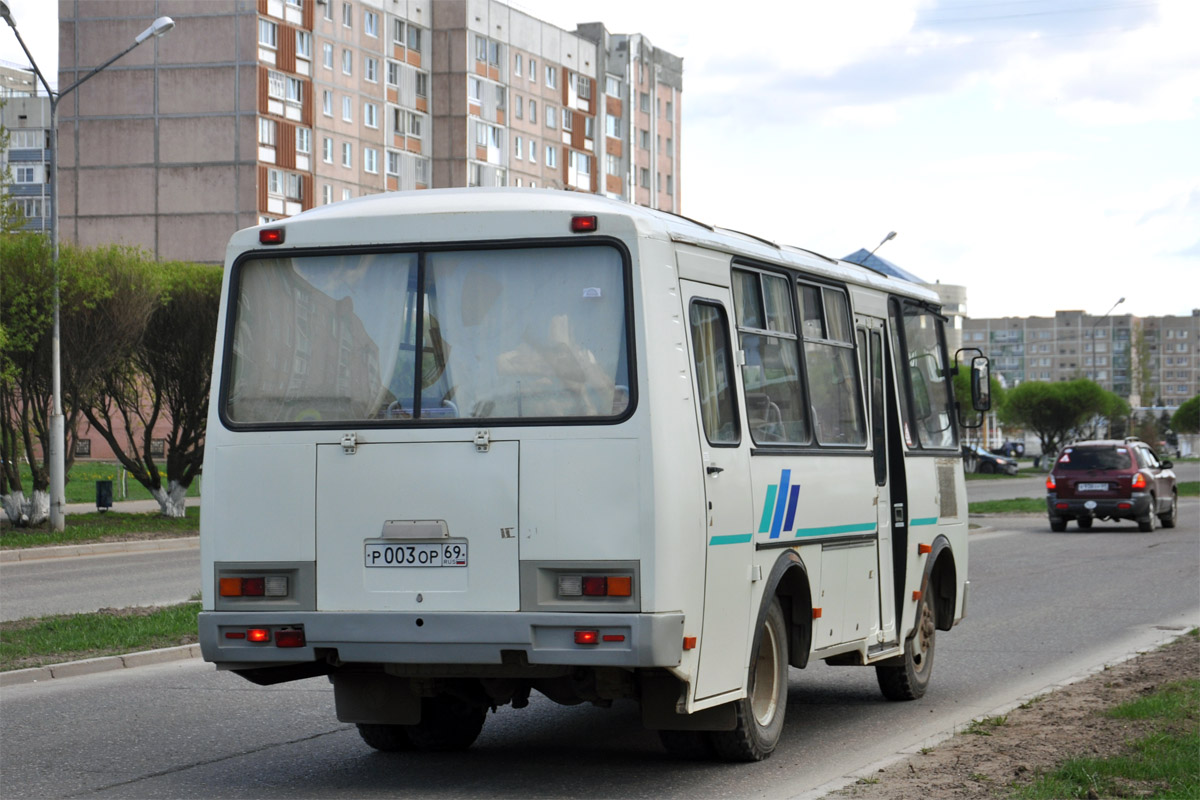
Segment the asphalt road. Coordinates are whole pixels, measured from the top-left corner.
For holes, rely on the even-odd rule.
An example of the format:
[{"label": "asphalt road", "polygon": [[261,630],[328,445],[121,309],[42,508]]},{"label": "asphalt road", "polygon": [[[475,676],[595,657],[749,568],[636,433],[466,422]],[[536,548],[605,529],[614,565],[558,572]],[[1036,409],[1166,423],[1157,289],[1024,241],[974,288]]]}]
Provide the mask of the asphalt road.
[{"label": "asphalt road", "polygon": [[184,602],[200,592],[200,561],[198,547],[184,549],[136,553],[110,554],[4,563],[0,568],[0,621],[55,614],[92,612],[101,608],[160,605]]},{"label": "asphalt road", "polygon": [[362,743],[353,728],[335,721],[330,686],[323,678],[262,689],[196,660],[4,688],[0,695],[0,732],[5,740],[0,791],[7,798],[70,796],[119,797],[680,798],[815,797],[831,782],[907,748],[917,749],[948,729],[1200,623],[1200,500],[1183,500],[1179,528],[1141,535],[1133,524],[1098,523],[1091,533],[1050,533],[1040,515],[989,519],[1001,528],[971,535],[971,591],[968,617],[960,627],[939,635],[932,687],[925,699],[908,704],[883,701],[870,669],[818,665],[792,672],[785,735],[774,757],[758,765],[732,765],[673,761],[664,754],[654,734],[641,730],[635,705],[625,702],[606,710],[585,706],[563,708],[535,695],[529,708],[492,714],[477,744],[467,753],[442,755],[378,754]]}]

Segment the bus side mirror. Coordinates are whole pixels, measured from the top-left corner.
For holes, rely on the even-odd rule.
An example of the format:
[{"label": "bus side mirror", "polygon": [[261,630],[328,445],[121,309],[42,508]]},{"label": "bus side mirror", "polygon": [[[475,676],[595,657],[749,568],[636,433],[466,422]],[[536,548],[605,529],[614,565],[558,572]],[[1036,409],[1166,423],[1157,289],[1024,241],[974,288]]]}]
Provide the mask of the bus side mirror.
[{"label": "bus side mirror", "polygon": [[990,364],[988,358],[982,355],[978,355],[971,360],[971,383],[972,407],[977,411],[987,411],[991,408],[990,395]]}]

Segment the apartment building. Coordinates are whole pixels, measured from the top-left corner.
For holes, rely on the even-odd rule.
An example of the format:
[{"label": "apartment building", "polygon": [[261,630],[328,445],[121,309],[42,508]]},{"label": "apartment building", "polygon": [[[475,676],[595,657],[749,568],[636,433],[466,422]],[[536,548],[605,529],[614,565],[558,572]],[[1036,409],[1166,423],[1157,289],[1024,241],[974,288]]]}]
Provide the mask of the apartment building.
[{"label": "apartment building", "polygon": [[8,134],[7,146],[0,151],[0,175],[5,175],[4,195],[25,215],[22,230],[42,231],[50,228],[49,146],[50,110],[49,98],[37,86],[33,71],[0,64],[0,125]]},{"label": "apartment building", "polygon": [[1188,316],[1163,316],[1139,317],[1132,315],[1093,316],[1081,311],[1056,311],[1054,317],[1012,317],[985,319],[967,319],[964,324],[964,346],[979,346],[992,360],[993,373],[1009,387],[1027,380],[1062,381],[1085,377],[1128,400],[1133,406],[1154,405],[1176,406],[1200,392],[1200,361],[1196,352],[1200,331],[1200,308]]},{"label": "apartment building", "polygon": [[232,231],[368,193],[441,187],[512,186],[592,192],[679,212],[682,59],[653,46],[643,34],[611,34],[598,22],[567,31],[493,0],[60,0],[60,85],[66,85],[132,41],[156,16],[170,15],[177,25],[170,35],[147,43],[96,77],[59,107],[61,235],[84,245],[118,242],[143,246],[159,258],[219,262]]}]

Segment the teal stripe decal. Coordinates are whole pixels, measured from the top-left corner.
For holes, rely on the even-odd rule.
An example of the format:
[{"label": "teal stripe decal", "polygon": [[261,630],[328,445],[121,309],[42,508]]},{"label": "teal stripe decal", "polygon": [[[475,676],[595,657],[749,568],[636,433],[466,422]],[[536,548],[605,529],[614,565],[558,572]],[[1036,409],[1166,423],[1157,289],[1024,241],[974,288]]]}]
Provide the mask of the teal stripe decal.
[{"label": "teal stripe decal", "polygon": [[853,524],[797,529],[795,533],[796,538],[803,537],[848,533],[874,532],[877,527],[875,522],[869,523]]},{"label": "teal stripe decal", "polygon": [[931,517],[929,518],[920,518],[910,520],[910,526],[932,525],[936,525],[938,521],[938,517]]},{"label": "teal stripe decal", "polygon": [[778,485],[769,485],[767,491],[763,509],[762,517],[760,522],[759,533],[767,533],[770,529],[771,522],[774,511],[776,495],[778,490]]},{"label": "teal stripe decal", "polygon": [[709,544],[711,546],[717,545],[736,544],[746,543],[752,540],[753,535],[749,533],[744,534],[711,536]]}]

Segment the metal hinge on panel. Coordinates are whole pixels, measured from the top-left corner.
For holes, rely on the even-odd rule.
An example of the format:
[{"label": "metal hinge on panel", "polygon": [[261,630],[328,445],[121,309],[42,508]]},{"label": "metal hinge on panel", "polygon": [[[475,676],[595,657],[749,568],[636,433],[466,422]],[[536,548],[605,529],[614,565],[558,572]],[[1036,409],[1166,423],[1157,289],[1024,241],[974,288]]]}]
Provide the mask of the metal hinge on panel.
[{"label": "metal hinge on panel", "polygon": [[357,450],[357,434],[352,432],[344,434],[341,440],[341,444],[344,454],[349,455],[354,455]]},{"label": "metal hinge on panel", "polygon": [[474,440],[474,444],[477,452],[484,453],[489,451],[490,445],[490,440],[489,431],[485,429],[481,430],[477,430]]}]

